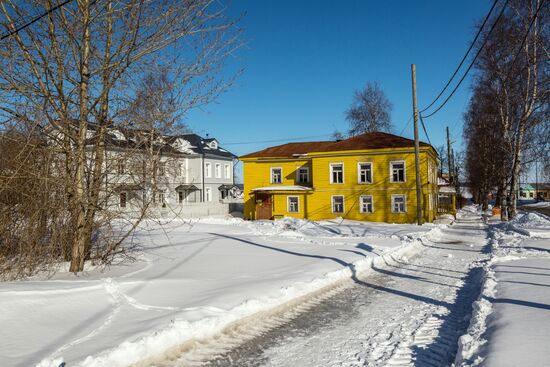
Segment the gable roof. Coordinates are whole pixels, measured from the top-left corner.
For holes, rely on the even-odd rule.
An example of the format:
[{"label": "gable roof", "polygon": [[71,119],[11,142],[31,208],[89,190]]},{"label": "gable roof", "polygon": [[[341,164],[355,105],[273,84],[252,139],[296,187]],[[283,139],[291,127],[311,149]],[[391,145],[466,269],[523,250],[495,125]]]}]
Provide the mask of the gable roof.
[{"label": "gable roof", "polygon": [[[319,152],[324,152],[371,149],[397,148],[414,147],[414,140],[391,134],[382,132],[370,132],[339,141],[300,142],[296,143],[289,143],[277,146],[267,148],[263,150],[247,154],[239,158],[257,158],[268,157],[287,158],[303,154]],[[420,147],[432,147],[428,143],[420,142]]]},{"label": "gable roof", "polygon": [[219,156],[233,158],[237,156],[234,154],[220,147],[219,142],[214,150],[210,145],[210,143],[215,140],[218,141],[214,138],[204,138],[196,134],[192,133],[185,134],[179,135],[173,138],[182,138],[186,140],[191,144],[190,149],[194,152],[198,154],[210,154]]}]

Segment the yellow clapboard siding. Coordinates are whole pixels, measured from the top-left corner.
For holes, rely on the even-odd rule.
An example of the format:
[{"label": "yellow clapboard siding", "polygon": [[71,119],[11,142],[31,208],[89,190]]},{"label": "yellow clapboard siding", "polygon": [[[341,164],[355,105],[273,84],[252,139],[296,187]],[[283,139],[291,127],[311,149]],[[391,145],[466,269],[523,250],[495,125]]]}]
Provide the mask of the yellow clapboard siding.
[{"label": "yellow clapboard siding", "polygon": [[[245,219],[256,219],[256,197],[252,189],[273,186],[310,186],[312,191],[271,191],[273,217],[287,216],[317,220],[341,217],[356,220],[403,223],[412,223],[416,221],[416,202],[414,152],[413,148],[401,148],[397,149],[385,149],[313,153],[297,159],[265,158],[244,158]],[[436,214],[437,176],[437,156],[432,147],[422,148],[420,154],[420,168],[423,198],[423,217],[425,222],[432,222]],[[390,165],[391,161],[403,161],[405,165],[405,182],[390,182]],[[391,206],[391,195],[406,195],[406,213],[393,213]],[[359,183],[359,163],[372,163],[372,183]],[[342,164],[344,169],[343,176],[343,183],[331,183],[330,164]],[[371,195],[373,201],[374,213],[360,213],[360,199],[361,195]],[[302,184],[297,182],[296,170],[303,166],[309,167],[310,183]],[[332,198],[335,194],[344,196],[344,213],[333,213]],[[288,213],[288,196],[299,196],[299,211],[295,213]],[[271,168],[282,168],[282,183],[271,183]],[[433,200],[430,206],[429,199]]]}]

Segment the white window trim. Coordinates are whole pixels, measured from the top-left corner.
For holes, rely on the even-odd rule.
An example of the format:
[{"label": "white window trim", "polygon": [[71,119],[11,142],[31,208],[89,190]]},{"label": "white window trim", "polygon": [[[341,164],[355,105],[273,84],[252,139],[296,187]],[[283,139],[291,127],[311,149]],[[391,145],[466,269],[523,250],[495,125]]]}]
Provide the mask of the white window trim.
[{"label": "white window trim", "polygon": [[[301,166],[296,169],[296,183],[310,183],[310,170],[308,166]],[[307,170],[307,181],[305,182],[301,182],[299,179],[300,170],[301,170],[303,169]]]},{"label": "white window trim", "polygon": [[210,187],[206,187],[208,188],[205,188],[205,202],[212,202],[212,189]]},{"label": "white window trim", "polygon": [[231,177],[231,169],[229,164],[225,164],[224,167],[224,172],[225,178],[226,178],[230,179]]},{"label": "white window trim", "polygon": [[[374,175],[372,162],[358,162],[357,167],[357,180],[358,184],[372,184],[374,181]],[[371,177],[371,181],[369,182],[361,182],[361,165],[369,165],[370,167]]]},{"label": "white window trim", "polygon": [[[345,167],[343,162],[330,162],[329,165],[330,183],[333,184],[344,184],[345,182]],[[340,183],[333,182],[333,168],[334,166],[338,166],[341,165],[342,167],[342,182]]]},{"label": "white window trim", "polygon": [[[287,196],[287,212],[290,213],[299,213],[300,211],[300,200],[299,196]],[[290,199],[292,198],[296,198],[297,200],[297,210],[295,211],[291,211],[290,208]]]},{"label": "white window trim", "polygon": [[206,162],[205,165],[205,177],[207,178],[211,178],[212,176],[212,166],[210,162]]},{"label": "white window trim", "polygon": [[[389,170],[390,182],[393,183],[406,183],[407,181],[407,172],[406,161],[404,160],[397,160],[395,161],[390,161],[389,164]],[[393,170],[392,165],[395,163],[403,163],[404,173],[404,180],[402,181],[394,181],[393,178]]]},{"label": "white window trim", "polygon": [[[216,163],[214,169],[215,177],[218,178],[222,178],[222,165],[220,163]],[[218,170],[219,167],[219,172]]]},{"label": "white window trim", "polygon": [[[331,210],[332,214],[344,214],[345,212],[345,196],[343,195],[331,195]],[[336,197],[342,197],[342,212],[335,212],[334,209],[334,198]]]},{"label": "white window trim", "polygon": [[[270,170],[270,183],[275,184],[282,184],[283,182],[283,171],[282,167],[271,167]],[[274,178],[273,174],[273,170],[277,170],[275,169],[279,169],[281,172],[280,182],[274,182],[273,178]]]},{"label": "white window trim", "polygon": [[[360,195],[359,208],[360,213],[365,214],[370,214],[374,213],[374,199],[373,195]],[[364,197],[370,197],[371,200],[372,210],[371,212],[364,212],[362,209],[362,198]]]},{"label": "white window trim", "polygon": [[[392,195],[391,196],[391,204],[390,202],[391,208],[391,212],[396,214],[400,214],[407,213],[407,198],[406,194],[394,194]],[[396,197],[403,197],[404,201],[404,211],[402,212],[398,212],[394,210],[394,198]]]}]

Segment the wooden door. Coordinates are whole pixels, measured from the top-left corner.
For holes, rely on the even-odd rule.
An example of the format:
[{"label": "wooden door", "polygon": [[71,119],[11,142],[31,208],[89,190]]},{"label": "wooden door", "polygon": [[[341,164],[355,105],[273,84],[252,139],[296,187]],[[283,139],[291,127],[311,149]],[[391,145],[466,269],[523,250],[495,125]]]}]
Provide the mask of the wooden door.
[{"label": "wooden door", "polygon": [[272,198],[270,194],[262,193],[256,193],[256,219],[272,219]]}]

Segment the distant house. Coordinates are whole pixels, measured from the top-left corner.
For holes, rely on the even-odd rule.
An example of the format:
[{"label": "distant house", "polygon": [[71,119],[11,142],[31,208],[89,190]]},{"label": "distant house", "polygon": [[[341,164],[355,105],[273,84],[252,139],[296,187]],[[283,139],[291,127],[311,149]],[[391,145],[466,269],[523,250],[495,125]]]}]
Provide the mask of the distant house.
[{"label": "distant house", "polygon": [[524,184],[520,184],[519,189],[519,199],[528,200],[534,200],[536,196],[536,192],[535,188],[530,184],[526,183]]},{"label": "distant house", "polygon": [[[416,183],[414,149],[414,140],[382,132],[371,132],[340,141],[304,142],[283,144],[239,157],[244,163],[244,217],[248,219],[271,219],[284,216],[313,219],[328,219],[340,217],[357,220],[403,223],[416,222]],[[432,222],[436,217],[438,157],[436,150],[429,144],[420,142],[420,166],[423,221]]]},{"label": "distant house", "polygon": [[156,134],[152,135],[145,131],[126,129],[110,129],[106,144],[106,163],[105,192],[110,208],[131,214],[135,212],[139,213],[145,206],[154,216],[165,217],[193,217],[225,214],[229,213],[229,203],[236,198],[232,190],[234,186],[233,167],[236,156],[223,148],[215,138],[204,138],[196,134],[162,135]]}]

